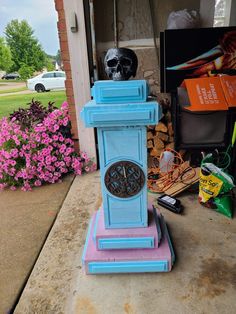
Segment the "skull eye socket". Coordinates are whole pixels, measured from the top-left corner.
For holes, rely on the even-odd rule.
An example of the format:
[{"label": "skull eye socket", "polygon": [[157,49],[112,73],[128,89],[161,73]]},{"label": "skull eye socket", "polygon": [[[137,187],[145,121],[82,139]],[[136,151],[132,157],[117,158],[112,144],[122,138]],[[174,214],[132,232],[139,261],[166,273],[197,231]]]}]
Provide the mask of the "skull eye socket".
[{"label": "skull eye socket", "polygon": [[114,67],[118,64],[118,60],[116,59],[110,59],[112,60],[108,60],[107,63],[108,67]]},{"label": "skull eye socket", "polygon": [[120,60],[121,65],[126,66],[131,66],[132,62],[131,60],[126,58],[122,58],[121,62]]}]

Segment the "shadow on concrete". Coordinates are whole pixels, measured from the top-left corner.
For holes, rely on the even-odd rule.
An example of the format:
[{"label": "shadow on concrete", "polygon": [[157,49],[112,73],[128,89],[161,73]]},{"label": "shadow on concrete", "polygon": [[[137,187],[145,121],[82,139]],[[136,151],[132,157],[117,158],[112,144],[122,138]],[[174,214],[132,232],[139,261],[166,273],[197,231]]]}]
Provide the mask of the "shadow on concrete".
[{"label": "shadow on concrete", "polygon": [[64,178],[63,183],[58,183],[35,188],[30,192],[23,192],[19,190],[15,191],[7,190],[0,193],[0,267],[0,314],[12,313],[18,301],[39,254],[43,246],[60,209],[74,179],[74,175],[69,175]]}]

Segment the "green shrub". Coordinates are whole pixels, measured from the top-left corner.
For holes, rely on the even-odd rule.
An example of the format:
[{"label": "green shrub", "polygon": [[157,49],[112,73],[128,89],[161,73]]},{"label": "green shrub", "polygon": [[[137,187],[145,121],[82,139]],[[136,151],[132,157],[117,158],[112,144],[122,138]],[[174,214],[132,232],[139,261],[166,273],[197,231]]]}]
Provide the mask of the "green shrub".
[{"label": "green shrub", "polygon": [[30,66],[28,66],[24,64],[25,65],[22,65],[18,71],[19,75],[20,73],[21,79],[26,80],[30,78],[30,76],[31,78],[34,72],[34,68]]}]

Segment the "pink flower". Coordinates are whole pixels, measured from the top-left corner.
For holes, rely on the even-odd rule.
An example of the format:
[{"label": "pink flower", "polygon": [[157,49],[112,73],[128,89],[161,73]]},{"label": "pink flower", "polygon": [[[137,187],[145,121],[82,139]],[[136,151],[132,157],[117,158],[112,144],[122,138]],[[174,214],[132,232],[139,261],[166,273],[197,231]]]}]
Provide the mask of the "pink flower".
[{"label": "pink flower", "polygon": [[36,180],[34,183],[35,186],[41,186],[42,184],[43,183],[39,180]]},{"label": "pink flower", "polygon": [[0,183],[0,190],[2,190],[6,188],[7,186],[7,184],[5,183]]},{"label": "pink flower", "polygon": [[64,110],[68,110],[68,103],[67,102],[63,102],[61,106],[61,109]]},{"label": "pink flower", "polygon": [[92,163],[91,167],[91,171],[95,171],[97,168],[97,167],[96,163]]},{"label": "pink flower", "polygon": [[87,165],[85,168],[86,173],[87,172],[91,171],[90,170],[90,169]]},{"label": "pink flower", "polygon": [[84,152],[82,152],[81,155],[82,158],[87,159],[87,154]]},{"label": "pink flower", "polygon": [[63,120],[63,125],[66,126],[67,126],[67,125],[69,121],[68,117],[65,117]]},{"label": "pink flower", "polygon": [[20,189],[23,191],[31,191],[32,189],[29,183],[27,182],[25,182],[23,187]]},{"label": "pink flower", "polygon": [[41,122],[30,129],[26,128],[22,129],[16,118],[9,120],[5,117],[0,120],[0,189],[5,189],[8,185],[13,191],[16,185],[21,187],[24,191],[31,190],[31,186],[40,186],[46,182],[51,183],[56,182],[67,173],[72,171],[76,174],[80,175],[84,172],[92,171],[96,169],[96,165],[91,161],[85,152],[81,153],[81,156],[75,152],[73,139],[65,138],[63,134],[59,132],[60,126],[68,126],[69,121],[68,106],[66,102],[62,104],[61,109],[57,109],[47,115]]},{"label": "pink flower", "polygon": [[35,139],[36,139],[37,142],[40,142],[41,139],[39,135],[37,135]]},{"label": "pink flower", "polygon": [[75,173],[78,175],[81,175],[82,173],[81,169],[75,169]]},{"label": "pink flower", "polygon": [[50,165],[52,161],[51,156],[47,156],[45,161],[47,165]]},{"label": "pink flower", "polygon": [[59,129],[59,125],[55,124],[54,127],[54,131],[57,131]]}]

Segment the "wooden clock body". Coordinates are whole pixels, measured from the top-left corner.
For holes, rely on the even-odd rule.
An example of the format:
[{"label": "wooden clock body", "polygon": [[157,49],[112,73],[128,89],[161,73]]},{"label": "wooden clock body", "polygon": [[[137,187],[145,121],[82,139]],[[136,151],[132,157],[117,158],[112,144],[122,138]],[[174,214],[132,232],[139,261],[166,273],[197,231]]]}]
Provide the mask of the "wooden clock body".
[{"label": "wooden clock body", "polygon": [[157,123],[161,115],[161,111],[159,105],[154,101],[147,101],[148,90],[148,86],[145,80],[135,80],[131,81],[97,81],[94,86],[92,92],[94,99],[86,104],[82,113],[82,117],[87,127],[97,127],[102,192],[104,216],[105,228],[128,228],[147,227],[148,223],[147,184],[147,167],[146,126]]},{"label": "wooden clock body", "polygon": [[97,81],[93,87],[92,94],[94,99],[85,105],[81,114],[86,127],[97,127],[103,206],[96,211],[91,218],[83,251],[82,260],[86,274],[132,273],[149,272],[166,272],[171,270],[175,257],[166,225],[162,215],[150,205],[148,209],[147,194],[147,158],[146,135],[146,126],[157,123],[161,116],[160,106],[154,101],[147,101],[148,90],[146,81],[139,80],[131,81]]},{"label": "wooden clock body", "polygon": [[98,128],[99,153],[102,191],[105,226],[107,228],[122,228],[143,227],[147,227],[147,187],[146,183],[147,171],[146,129],[145,127],[138,126],[136,127],[120,127]]}]

